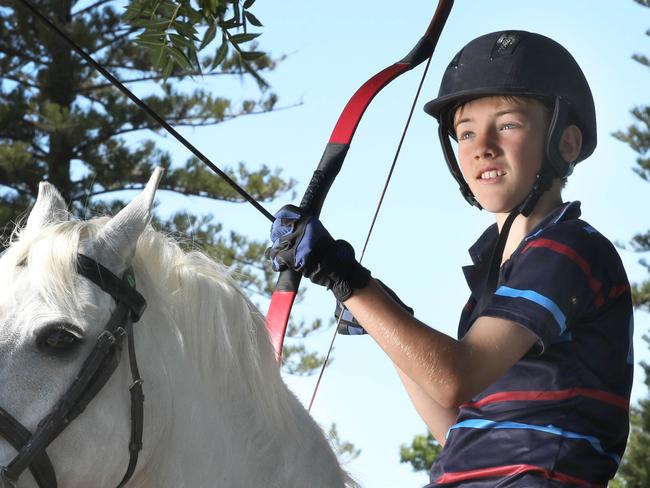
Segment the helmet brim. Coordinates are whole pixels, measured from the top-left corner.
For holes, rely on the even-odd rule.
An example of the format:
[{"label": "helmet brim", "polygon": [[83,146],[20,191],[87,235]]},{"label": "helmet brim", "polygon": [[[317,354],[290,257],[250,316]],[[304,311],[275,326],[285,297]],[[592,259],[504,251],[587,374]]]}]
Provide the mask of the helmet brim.
[{"label": "helmet brim", "polygon": [[549,98],[543,94],[524,89],[518,89],[511,87],[505,87],[501,89],[494,87],[488,88],[478,88],[461,91],[434,99],[426,103],[423,108],[425,112],[440,121],[441,115],[462,104],[478,98],[493,96],[522,96],[538,98]]}]

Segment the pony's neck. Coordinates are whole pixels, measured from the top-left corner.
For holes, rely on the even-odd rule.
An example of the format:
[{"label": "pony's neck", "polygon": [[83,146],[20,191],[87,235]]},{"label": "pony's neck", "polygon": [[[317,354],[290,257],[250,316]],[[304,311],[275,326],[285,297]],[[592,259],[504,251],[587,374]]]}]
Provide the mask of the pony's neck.
[{"label": "pony's neck", "polygon": [[184,486],[188,487],[247,488],[252,486],[313,487],[342,487],[344,477],[321,431],[282,382],[261,315],[217,265],[199,255],[190,255],[170,273],[171,266],[148,266],[141,270],[142,293],[151,302],[142,323],[138,325],[138,343],[143,345],[143,376],[145,380],[146,412],[145,443],[149,438],[146,466],[137,474],[135,486],[165,488]]}]

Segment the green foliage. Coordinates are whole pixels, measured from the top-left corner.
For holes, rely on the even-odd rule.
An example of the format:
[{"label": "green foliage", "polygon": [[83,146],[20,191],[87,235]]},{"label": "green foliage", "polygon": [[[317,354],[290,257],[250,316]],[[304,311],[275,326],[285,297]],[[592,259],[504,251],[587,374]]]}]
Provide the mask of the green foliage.
[{"label": "green foliage", "polygon": [[[229,185],[222,178],[215,178],[214,174],[198,159],[193,158],[182,168],[169,170],[164,181],[166,187],[182,189],[182,194],[201,196],[234,202],[241,201],[242,197]],[[236,171],[226,167],[220,168],[257,200],[261,202],[272,200],[277,194],[285,192],[292,188],[295,184],[294,180],[283,180],[280,176],[280,170],[272,170],[264,165],[256,171],[251,171],[241,162]]]},{"label": "green foliage", "polygon": [[[231,47],[240,72],[252,73],[261,87],[267,87],[266,82],[257,72],[254,62],[269,63],[265,53],[257,49],[257,44],[253,42],[261,33],[248,33],[249,26],[262,27],[261,23],[250,10],[255,0],[248,0],[240,4],[239,0],[131,0],[123,15],[123,20],[139,32],[135,41],[148,50],[153,66],[162,73],[163,78],[167,79],[176,69],[189,74],[202,74],[202,67],[213,70],[225,62]],[[209,63],[202,63],[198,57],[198,53],[214,43],[219,32],[220,41],[215,50],[215,54]]]},{"label": "green foliage", "polygon": [[402,445],[400,449],[400,463],[410,463],[414,471],[429,471],[436,458],[440,455],[442,448],[440,445],[430,433],[426,435],[416,435],[409,446]]},{"label": "green foliage", "polygon": [[650,312],[650,280],[646,280],[640,283],[634,283],[632,286],[632,293],[633,301],[638,308],[643,309],[647,312]]},{"label": "green foliage", "polygon": [[[626,451],[616,477],[611,485],[618,488],[650,488],[650,395],[647,395],[637,406],[632,408],[630,414],[631,428]],[[650,389],[650,365],[642,361],[641,365],[645,373],[645,384]],[[644,341],[650,345],[650,337],[644,336]]]},{"label": "green foliage", "polygon": [[[626,144],[638,154],[636,161],[637,167],[632,169],[644,180],[650,182],[650,106],[638,106],[630,110],[635,122],[624,130],[615,132],[613,136]],[[636,307],[650,311],[650,280],[646,280],[640,283],[633,284],[632,288],[633,300]],[[650,252],[650,231],[633,236],[631,243],[634,250],[641,253]],[[646,67],[650,67],[650,62],[647,56],[642,54],[634,54],[633,59]],[[649,0],[634,0],[639,4],[650,8]],[[650,272],[650,266],[644,259],[639,262]],[[650,37],[650,29],[645,33]]]},{"label": "green foliage", "polygon": [[[626,451],[616,477],[609,486],[617,488],[650,488],[650,365],[642,361],[641,365],[645,374],[645,385],[649,388],[649,392],[644,399],[640,400],[637,406],[632,407],[630,413],[631,427]],[[634,107],[631,112],[636,122],[624,131],[615,132],[614,137],[628,144],[639,156],[636,161],[638,167],[633,169],[644,181],[650,181],[650,106]],[[636,307],[650,311],[650,280],[646,280],[640,283],[633,284],[632,290],[633,300]],[[631,243],[634,250],[641,253],[650,251],[650,231],[634,236]],[[634,54],[633,59],[645,66],[650,66],[650,62],[645,55]],[[646,0],[634,0],[641,5],[650,7],[650,2]],[[650,265],[642,259],[641,264],[650,272]],[[643,339],[650,345],[650,338],[646,334]],[[650,30],[645,33],[650,36]]]},{"label": "green foliage", "polygon": [[631,113],[635,120],[635,124],[629,126],[625,132],[621,131],[614,133],[614,137],[628,144],[639,156],[636,160],[638,167],[633,169],[640,177],[646,181],[650,181],[650,158],[648,154],[650,147],[650,107],[646,106],[644,107],[637,107],[632,110]]},{"label": "green foliage", "polygon": [[[118,191],[142,189],[155,166],[165,167],[166,173],[160,187],[162,196],[167,192],[218,201],[238,203],[242,198],[195,159],[172,165],[172,155],[158,147],[151,135],[161,130],[145,113],[125,98],[19,4],[5,2],[0,10],[0,210],[1,234],[7,235],[34,201],[40,180],[48,180],[58,188],[75,216],[85,218],[103,214],[115,214],[124,204]],[[177,63],[163,77],[154,67],[149,53],[133,40],[142,28],[124,24],[112,0],[100,0],[96,2],[35,0],[35,6],[48,15],[83,48],[124,82],[161,116],[175,126],[205,126],[275,109],[276,94],[261,90],[259,99],[245,99],[237,105],[225,96],[191,88],[191,84],[172,84],[185,76]],[[177,237],[186,248],[198,248],[227,265],[252,297],[268,297],[276,277],[262,256],[268,242],[253,240],[236,232],[225,232],[211,215],[198,215],[189,208],[164,217],[156,216],[154,224]],[[191,23],[200,20],[198,15],[211,15],[213,20],[227,14],[235,17],[230,24],[217,26],[229,30],[257,24],[249,10],[253,2],[249,0],[241,6],[231,1],[206,0],[194,8],[187,2],[176,4],[145,0],[136,5],[159,9],[158,13],[174,20],[166,33],[169,43],[187,55],[190,48],[180,37],[195,35]],[[283,178],[279,170],[260,164],[254,169],[243,163],[222,169],[259,201],[267,202],[293,189],[295,180]],[[256,79],[276,65],[267,57],[247,61],[238,54],[225,56],[218,64],[208,55],[200,59],[202,66],[215,65],[210,74],[224,76],[239,76],[243,73]],[[288,369],[305,375],[322,363],[323,358],[301,346],[288,350]],[[320,328],[320,322],[311,325],[294,324],[291,331],[303,337]],[[253,43],[254,35],[234,32],[226,34],[240,45]],[[245,60],[251,71],[240,69]],[[251,140],[247,132],[241,140]]]},{"label": "green foliage", "polygon": [[[305,376],[315,374],[322,366],[324,362],[324,358],[319,353],[307,350],[304,344],[297,344],[285,343],[283,347],[282,356],[282,366],[284,371],[293,375]],[[333,360],[330,356],[327,366],[331,365]]]},{"label": "green foliage", "polygon": [[361,450],[356,448],[352,443],[341,440],[337,430],[337,426],[334,422],[331,426],[327,436],[331,446],[335,453],[338,459],[340,464],[345,465],[357,458],[360,454]]}]

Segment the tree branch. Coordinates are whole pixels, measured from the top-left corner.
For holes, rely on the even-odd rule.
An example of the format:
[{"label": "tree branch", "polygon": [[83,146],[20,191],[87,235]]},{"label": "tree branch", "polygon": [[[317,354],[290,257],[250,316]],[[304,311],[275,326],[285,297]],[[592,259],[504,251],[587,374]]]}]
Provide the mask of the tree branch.
[{"label": "tree branch", "polygon": [[1,182],[0,187],[4,187],[12,190],[15,191],[20,194],[28,196],[31,196],[32,194],[30,191],[24,190],[18,187],[6,183],[2,183]]},{"label": "tree branch", "polygon": [[[229,74],[223,72],[205,73],[197,73],[187,73],[175,75],[170,75],[167,79],[169,80],[176,79],[188,76],[200,76],[204,77],[211,76],[224,76]],[[124,80],[120,80],[122,84],[127,84],[140,82],[147,81],[157,81],[165,79],[162,75],[157,75],[155,76],[151,76]],[[111,83],[105,83],[87,87],[83,87],[80,91],[88,91],[105,88],[114,86]]]},{"label": "tree branch", "polygon": [[94,103],[96,103],[103,107],[106,112],[110,114],[110,110],[106,103],[101,100],[91,96],[91,95],[85,93],[81,93],[81,91],[79,91],[79,96],[86,98],[90,101]]},{"label": "tree branch", "polygon": [[[6,67],[7,68],[2,68],[2,72],[1,70],[0,73],[4,72],[4,76],[10,75],[11,74],[16,70],[23,68],[26,65],[30,63],[30,61],[26,60],[18,59],[18,62],[12,66],[11,65]],[[21,70],[20,72],[21,74],[25,72],[25,70]]]},{"label": "tree branch", "polygon": [[[174,124],[174,127],[201,127],[220,124],[240,117],[252,115],[258,115],[291,109],[302,105],[304,103],[300,102],[295,104],[274,108],[270,110],[259,110],[228,115],[225,116],[221,119],[214,119],[201,122],[192,122],[192,119],[200,118],[200,116],[194,116],[174,118],[172,117],[166,119],[167,123]],[[137,130],[151,129],[152,130],[156,129],[156,126],[147,126],[128,130],[129,133]]]},{"label": "tree branch", "polygon": [[[180,122],[184,119],[178,119],[170,118],[166,119],[167,123],[174,124],[174,127],[202,127],[220,124],[244,116],[253,115],[257,115],[294,108],[303,104],[302,101],[291,105],[275,108],[271,110],[262,110],[236,114],[222,118],[224,119],[202,122]],[[111,138],[126,134],[145,130],[149,130],[154,132],[164,130],[162,126],[150,124],[136,127],[127,128],[114,131],[107,135],[87,140],[86,144],[80,145],[76,148],[76,153],[83,151],[87,146],[100,144]]]},{"label": "tree branch", "polygon": [[39,156],[44,159],[45,158],[48,156],[48,152],[47,154],[39,145],[34,142],[32,142],[33,149],[34,151],[34,155]]},{"label": "tree branch", "polygon": [[40,90],[43,88],[39,85],[37,85],[20,79],[10,75],[0,73],[0,79],[4,79],[15,82],[16,83],[20,85],[26,86],[30,88],[34,88],[35,89]]},{"label": "tree branch", "polygon": [[[78,195],[72,198],[72,200],[78,200],[83,197],[88,198],[92,198],[101,195],[128,190],[140,190],[144,189],[145,185],[131,185],[129,186],[125,186],[113,189],[108,189],[87,194]],[[214,199],[214,197],[210,197],[200,193],[201,192],[182,191],[177,188],[168,188],[161,186],[158,190],[168,190],[180,195]],[[233,203],[246,203],[246,201],[242,199],[236,199],[220,198],[221,201]],[[75,184],[79,184],[83,182],[81,180],[73,183]]]},{"label": "tree branch", "polygon": [[[110,40],[96,47],[96,48],[89,52],[91,55],[96,53],[116,42],[117,42],[125,37],[127,37],[138,29],[131,28],[126,30],[122,34],[118,35],[114,35]],[[99,35],[105,35],[112,34],[112,31],[108,31]]]},{"label": "tree branch", "polygon": [[104,4],[112,2],[114,0],[97,0],[96,2],[78,11],[72,13],[71,15],[73,18],[79,15],[83,15],[83,14],[100,6]]},{"label": "tree branch", "polygon": [[41,65],[48,65],[49,63],[45,61],[33,57],[24,52],[13,49],[9,46],[3,43],[4,44],[0,44],[0,52],[4,53],[13,57],[21,58],[19,59],[23,60],[27,60],[36,64]]},{"label": "tree branch", "polygon": [[105,63],[102,65],[106,68],[109,68],[119,70],[128,70],[137,71],[139,72],[146,71],[141,68],[132,66],[123,65],[117,64]]},{"label": "tree branch", "polygon": [[[74,201],[78,201],[84,198],[89,199],[101,195],[106,194],[128,190],[143,190],[146,185],[132,185],[114,189],[108,189],[87,194],[83,193],[72,197],[71,199]],[[73,182],[72,181],[73,185],[78,185],[84,182],[84,180],[78,180]]]}]

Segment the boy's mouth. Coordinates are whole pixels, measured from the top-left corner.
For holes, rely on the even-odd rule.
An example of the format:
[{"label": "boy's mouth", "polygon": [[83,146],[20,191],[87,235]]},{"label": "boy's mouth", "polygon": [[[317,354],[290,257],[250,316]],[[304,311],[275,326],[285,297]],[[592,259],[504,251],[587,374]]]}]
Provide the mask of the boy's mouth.
[{"label": "boy's mouth", "polygon": [[503,176],[507,174],[504,170],[496,169],[488,169],[484,171],[483,171],[478,175],[477,179],[482,180],[491,180]]}]

